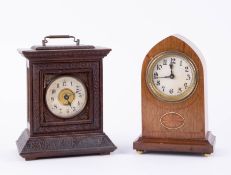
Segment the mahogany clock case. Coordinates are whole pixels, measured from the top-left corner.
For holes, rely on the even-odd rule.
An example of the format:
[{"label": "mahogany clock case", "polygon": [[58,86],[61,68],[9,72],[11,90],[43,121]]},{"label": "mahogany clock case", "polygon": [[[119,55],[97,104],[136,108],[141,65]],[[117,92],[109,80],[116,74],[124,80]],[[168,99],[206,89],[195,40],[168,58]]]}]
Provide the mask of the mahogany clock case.
[{"label": "mahogany clock case", "polygon": [[[185,152],[192,153],[213,153],[213,146],[215,142],[215,136],[213,136],[211,132],[207,131],[207,124],[206,97],[204,93],[206,84],[204,84],[205,75],[201,56],[196,53],[185,39],[180,39],[180,37],[174,36],[170,36],[160,42],[151,49],[146,56],[143,63],[141,80],[142,98],[142,134],[133,144],[133,148],[139,151]],[[166,51],[178,52],[188,56],[195,65],[197,72],[197,86],[190,96],[182,101],[174,102],[168,102],[160,100],[151,93],[146,83],[146,71],[149,63],[155,56],[161,53],[168,52]],[[161,121],[163,117],[166,119],[165,123],[174,128],[165,127]],[[182,124],[178,127],[179,122]]]},{"label": "mahogany clock case", "polygon": [[[33,47],[27,50],[20,50],[20,52],[27,60],[27,74],[28,118],[27,116],[28,128],[23,131],[23,132],[17,141],[18,150],[21,156],[27,160],[48,157],[70,156],[88,154],[108,154],[116,149],[115,145],[111,141],[103,131],[103,67],[102,58],[106,56],[110,51],[112,49],[90,46],[78,45],[69,47],[65,46],[46,47],[46,46]],[[71,76],[82,81],[86,85],[88,99],[86,105],[82,111],[74,117],[66,119],[57,117],[48,110],[45,100],[45,96],[46,90],[51,82],[57,77],[64,76],[64,75]]]}]

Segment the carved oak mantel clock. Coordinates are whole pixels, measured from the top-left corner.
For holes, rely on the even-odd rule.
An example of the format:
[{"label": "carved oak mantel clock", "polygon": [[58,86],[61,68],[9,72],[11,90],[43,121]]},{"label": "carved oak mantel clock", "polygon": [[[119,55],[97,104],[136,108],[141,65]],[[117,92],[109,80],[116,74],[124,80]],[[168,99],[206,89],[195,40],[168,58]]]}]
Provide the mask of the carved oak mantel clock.
[{"label": "carved oak mantel clock", "polygon": [[205,88],[205,69],[202,56],[192,48],[192,44],[184,38],[180,36],[170,36],[157,44],[149,51],[144,60],[142,68],[142,86],[142,135],[134,142],[133,147],[138,151],[144,152],[152,151],[175,152],[183,152],[209,154],[213,152],[213,146],[215,142],[215,136],[213,136],[211,132],[207,131],[207,118]]},{"label": "carved oak mantel clock", "polygon": [[[91,45],[79,45],[79,40],[72,36],[66,35],[52,35],[44,38],[42,46],[34,46],[30,49],[26,50],[20,50],[20,52],[27,60],[28,110],[28,119],[27,117],[28,127],[23,132],[17,141],[18,150],[21,156],[28,160],[40,158],[80,155],[89,154],[108,154],[116,149],[115,145],[111,141],[103,131],[103,89],[102,84],[103,78],[102,71],[103,67],[102,60],[110,51],[111,49],[99,47],[95,47]],[[73,38],[76,44],[69,46],[46,46],[47,38]]]}]

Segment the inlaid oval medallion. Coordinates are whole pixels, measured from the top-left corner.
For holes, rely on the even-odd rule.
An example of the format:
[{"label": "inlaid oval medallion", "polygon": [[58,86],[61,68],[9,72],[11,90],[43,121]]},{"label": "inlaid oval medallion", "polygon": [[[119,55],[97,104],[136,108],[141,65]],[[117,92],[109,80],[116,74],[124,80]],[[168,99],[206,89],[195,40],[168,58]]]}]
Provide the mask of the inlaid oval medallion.
[{"label": "inlaid oval medallion", "polygon": [[165,114],[160,118],[160,121],[161,125],[168,129],[177,129],[181,128],[184,124],[184,118],[179,114],[174,112],[170,112]]}]

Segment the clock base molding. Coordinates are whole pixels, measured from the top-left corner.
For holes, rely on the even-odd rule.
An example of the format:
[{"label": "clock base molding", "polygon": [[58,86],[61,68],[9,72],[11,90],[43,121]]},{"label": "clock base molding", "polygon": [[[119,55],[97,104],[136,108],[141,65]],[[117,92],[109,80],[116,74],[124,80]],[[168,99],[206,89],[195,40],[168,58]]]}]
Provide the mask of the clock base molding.
[{"label": "clock base molding", "polygon": [[49,136],[30,136],[29,130],[25,129],[19,138],[16,142],[18,149],[20,155],[27,160],[32,160],[40,158],[53,157],[57,157],[72,156],[98,154],[104,155],[114,151],[116,147],[111,141],[106,134],[102,133],[98,133],[76,134],[61,135]]},{"label": "clock base molding", "polygon": [[209,154],[213,153],[213,149],[215,142],[215,137],[209,130],[206,135],[205,139],[177,139],[157,138],[151,138],[139,137],[133,144],[133,149],[134,149],[140,152],[179,152],[186,153],[205,154]]}]

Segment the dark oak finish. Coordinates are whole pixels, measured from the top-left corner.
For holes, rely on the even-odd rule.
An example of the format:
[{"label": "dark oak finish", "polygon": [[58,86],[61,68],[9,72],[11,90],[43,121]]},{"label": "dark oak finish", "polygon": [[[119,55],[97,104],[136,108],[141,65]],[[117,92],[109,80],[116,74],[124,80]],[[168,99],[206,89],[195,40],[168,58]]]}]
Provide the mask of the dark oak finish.
[{"label": "dark oak finish", "polygon": [[[203,65],[201,59],[195,51],[184,41],[175,36],[170,36],[160,42],[151,49],[146,56],[143,63],[141,80],[142,96],[142,136],[136,141],[134,143],[133,148],[139,151],[166,151],[181,152],[204,153],[212,153],[215,140],[215,138],[211,133],[207,131],[207,119],[205,90]],[[149,63],[153,57],[165,51],[175,51],[180,52],[188,56],[194,62],[198,75],[198,81],[197,86],[189,98],[179,102],[165,102],[158,99],[152,95],[147,86],[146,81],[146,70]],[[171,127],[180,126],[175,129],[164,127],[165,124]],[[171,120],[174,113],[176,120]]]},{"label": "dark oak finish", "polygon": [[[67,46],[58,46],[45,48],[45,46],[33,47],[27,50],[20,50],[20,53],[27,58],[27,69],[28,99],[28,119],[27,117],[28,127],[21,135],[17,141],[17,145],[20,155],[27,160],[31,160],[39,158],[67,156],[95,154],[108,154],[116,149],[115,145],[110,140],[103,131],[103,67],[102,58],[106,56],[110,51],[112,49],[89,46],[80,46],[65,47]],[[64,75],[69,75],[79,79],[85,84],[88,95],[88,101],[83,111],[72,118],[66,119],[58,118],[48,110],[45,100],[45,96],[46,90],[51,81],[55,78]]]}]

